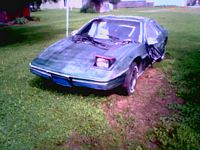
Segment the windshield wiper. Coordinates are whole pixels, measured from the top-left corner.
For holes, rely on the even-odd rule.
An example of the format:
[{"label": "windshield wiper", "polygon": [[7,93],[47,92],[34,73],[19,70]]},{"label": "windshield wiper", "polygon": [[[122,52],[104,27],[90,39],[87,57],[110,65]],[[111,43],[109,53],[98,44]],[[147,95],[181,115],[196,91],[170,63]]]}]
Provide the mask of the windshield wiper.
[{"label": "windshield wiper", "polygon": [[139,43],[136,41],[134,41],[130,38],[125,39],[121,40],[119,40],[121,39],[115,36],[109,35],[107,35],[108,37],[116,42],[121,42],[119,43],[125,44],[134,43],[132,42]]},{"label": "windshield wiper", "polygon": [[122,42],[122,44],[126,44],[133,43],[132,39],[124,39]]},{"label": "windshield wiper", "polygon": [[121,38],[111,35],[105,35],[107,36],[111,39],[117,41],[115,40],[119,41],[120,39]]},{"label": "windshield wiper", "polygon": [[106,45],[101,42],[97,41],[93,38],[92,37],[91,42],[92,44],[96,45],[100,45],[104,47],[106,47]]},{"label": "windshield wiper", "polygon": [[84,41],[92,41],[93,39],[90,35],[86,34],[82,34],[81,36],[81,40]]},{"label": "windshield wiper", "polygon": [[97,41],[92,37],[85,33],[86,34],[79,34],[73,37],[73,39],[76,43],[77,41],[81,42],[79,41],[83,42],[87,41],[95,45],[100,45],[104,47],[106,47],[106,45],[98,41]]},{"label": "windshield wiper", "polygon": [[90,41],[92,40],[92,36],[91,38],[88,34],[84,33],[85,34],[77,34],[74,36],[73,37],[73,41],[77,42],[78,41],[83,41],[81,42]]},{"label": "windshield wiper", "polygon": [[124,39],[122,42],[122,44],[125,44],[134,43],[132,42],[137,43],[141,43],[139,42],[134,40],[127,38],[129,39]]}]

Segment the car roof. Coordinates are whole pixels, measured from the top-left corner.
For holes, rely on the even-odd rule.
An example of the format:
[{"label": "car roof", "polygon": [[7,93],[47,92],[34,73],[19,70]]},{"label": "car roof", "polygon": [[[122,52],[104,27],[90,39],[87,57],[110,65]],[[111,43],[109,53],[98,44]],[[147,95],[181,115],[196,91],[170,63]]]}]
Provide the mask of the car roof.
[{"label": "car roof", "polygon": [[102,19],[117,20],[125,20],[134,21],[145,22],[149,20],[150,20],[150,18],[139,16],[128,16],[116,15],[118,16],[113,15],[109,15],[107,16],[102,16],[98,17],[98,19]]}]

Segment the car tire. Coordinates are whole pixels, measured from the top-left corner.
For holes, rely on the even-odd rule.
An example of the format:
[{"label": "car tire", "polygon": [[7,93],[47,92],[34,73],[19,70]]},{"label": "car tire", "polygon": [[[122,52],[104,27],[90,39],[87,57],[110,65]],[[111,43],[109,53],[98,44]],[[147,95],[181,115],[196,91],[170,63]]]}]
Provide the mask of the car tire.
[{"label": "car tire", "polygon": [[129,69],[126,75],[124,82],[124,86],[126,94],[127,95],[129,96],[132,95],[135,90],[136,82],[137,84],[138,72],[138,67],[136,63],[134,61],[129,68]]}]

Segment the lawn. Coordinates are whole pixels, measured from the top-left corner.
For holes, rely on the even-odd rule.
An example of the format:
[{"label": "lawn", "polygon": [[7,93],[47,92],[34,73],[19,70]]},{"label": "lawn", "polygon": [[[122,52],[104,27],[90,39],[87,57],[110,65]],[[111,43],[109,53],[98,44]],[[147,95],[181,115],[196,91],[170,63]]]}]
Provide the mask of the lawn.
[{"label": "lawn", "polygon": [[[65,148],[65,143],[70,139],[71,135],[82,136],[88,137],[89,142],[83,143],[82,148],[91,149],[95,147],[107,149],[118,149],[122,148],[123,142],[121,133],[113,129],[107,121],[101,108],[101,104],[108,100],[108,95],[103,92],[79,88],[68,89],[59,86],[35,76],[29,72],[29,62],[40,53],[44,48],[65,36],[65,10],[44,10],[46,11],[36,12],[31,15],[40,18],[40,21],[31,22],[25,25],[4,27],[0,27],[0,149],[60,149]],[[154,131],[154,136],[161,139],[161,144],[157,144],[159,148],[168,149],[199,149],[200,143],[200,132],[199,128],[200,120],[200,83],[199,79],[200,69],[200,30],[199,26],[200,22],[200,11],[191,9],[179,8],[175,8],[168,10],[164,8],[149,9],[122,9],[114,10],[111,14],[130,15],[139,15],[154,18],[169,30],[169,41],[167,46],[166,59],[162,62],[153,66],[163,71],[171,86],[176,92],[179,97],[185,100],[185,105],[171,105],[170,108],[180,110],[182,120],[174,120],[175,127],[170,124],[168,127],[162,125]],[[70,14],[70,32],[80,27],[88,21],[99,14],[80,14],[78,10],[73,10]],[[169,136],[168,128],[173,128],[175,138]],[[184,146],[186,140],[188,145]],[[138,149],[144,146],[137,146]],[[184,147],[177,147],[180,145]]]}]

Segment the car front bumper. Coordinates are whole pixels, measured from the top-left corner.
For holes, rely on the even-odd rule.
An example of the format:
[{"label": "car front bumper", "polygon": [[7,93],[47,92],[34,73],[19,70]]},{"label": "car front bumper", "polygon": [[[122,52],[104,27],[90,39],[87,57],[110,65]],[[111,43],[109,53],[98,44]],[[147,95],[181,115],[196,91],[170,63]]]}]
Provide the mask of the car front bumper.
[{"label": "car front bumper", "polygon": [[125,73],[121,75],[114,79],[107,81],[97,81],[85,79],[82,79],[70,76],[70,75],[61,74],[56,72],[54,72],[37,67],[30,64],[30,71],[34,74],[41,77],[51,80],[57,84],[68,87],[72,87],[75,86],[80,87],[84,87],[101,90],[109,90],[114,88],[120,85],[124,82],[125,74]]}]

